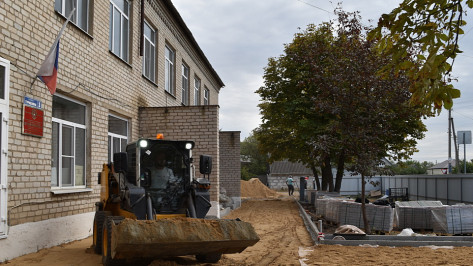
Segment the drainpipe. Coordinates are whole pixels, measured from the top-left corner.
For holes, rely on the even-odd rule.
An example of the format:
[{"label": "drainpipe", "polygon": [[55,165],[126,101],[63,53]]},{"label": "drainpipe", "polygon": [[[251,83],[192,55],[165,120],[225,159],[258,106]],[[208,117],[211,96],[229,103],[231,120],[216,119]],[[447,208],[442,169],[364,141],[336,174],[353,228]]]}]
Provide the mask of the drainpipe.
[{"label": "drainpipe", "polygon": [[143,41],[144,29],[144,1],[146,0],[141,0],[141,4],[140,21],[140,56],[143,56],[144,45]]}]

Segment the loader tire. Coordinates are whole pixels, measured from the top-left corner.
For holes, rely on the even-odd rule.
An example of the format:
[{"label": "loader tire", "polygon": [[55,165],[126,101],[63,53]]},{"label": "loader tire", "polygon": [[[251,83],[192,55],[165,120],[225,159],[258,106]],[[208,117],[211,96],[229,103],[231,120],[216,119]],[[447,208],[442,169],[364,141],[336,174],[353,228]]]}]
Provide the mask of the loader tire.
[{"label": "loader tire", "polygon": [[197,261],[205,263],[217,263],[221,258],[222,254],[220,253],[214,253],[210,254],[200,254],[196,255],[196,257]]},{"label": "loader tire", "polygon": [[103,224],[106,218],[106,217],[111,215],[111,212],[107,211],[96,211],[93,224],[93,242],[94,252],[97,254],[101,254],[102,250],[102,237]]},{"label": "loader tire", "polygon": [[113,223],[117,224],[122,220],[125,218],[118,216],[107,216],[103,225],[102,236],[103,234],[102,241],[102,261],[103,265],[107,266],[116,265],[124,265],[125,261],[117,259],[113,259],[111,255],[112,227]]}]

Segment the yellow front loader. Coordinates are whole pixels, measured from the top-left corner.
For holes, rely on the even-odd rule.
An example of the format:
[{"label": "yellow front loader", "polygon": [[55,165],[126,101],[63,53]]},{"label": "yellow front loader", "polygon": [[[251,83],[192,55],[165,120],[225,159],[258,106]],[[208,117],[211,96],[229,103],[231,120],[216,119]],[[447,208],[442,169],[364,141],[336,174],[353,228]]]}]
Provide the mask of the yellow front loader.
[{"label": "yellow front loader", "polygon": [[260,239],[250,224],[239,220],[211,219],[204,219],[211,206],[209,190],[210,186],[209,176],[212,166],[212,158],[201,154],[199,169],[204,178],[195,178],[192,154],[194,143],[190,141],[171,141],[156,139],[141,139],[127,145],[126,152],[116,153],[113,157],[113,163],[103,165],[103,170],[100,175],[101,193],[101,201],[96,203],[97,210],[95,215],[93,227],[93,243],[95,252],[103,255],[103,265],[115,265],[139,260],[149,261],[153,259],[186,255],[195,255],[197,260],[201,262],[215,263],[220,259],[222,254],[241,252],[247,247],[255,244]]}]

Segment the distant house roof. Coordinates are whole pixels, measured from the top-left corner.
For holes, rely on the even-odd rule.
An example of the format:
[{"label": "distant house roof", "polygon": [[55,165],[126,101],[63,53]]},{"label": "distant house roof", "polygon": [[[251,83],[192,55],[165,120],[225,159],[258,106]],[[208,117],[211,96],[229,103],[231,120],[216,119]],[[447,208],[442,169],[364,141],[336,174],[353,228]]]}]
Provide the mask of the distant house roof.
[{"label": "distant house roof", "polygon": [[389,159],[383,158],[381,160],[381,165],[387,166],[391,166],[394,164],[388,160]]},{"label": "distant house roof", "polygon": [[[446,160],[433,166],[428,169],[447,169],[448,167],[448,160]],[[451,161],[452,167],[455,167],[456,165],[456,160],[454,159]]]},{"label": "distant house roof", "polygon": [[281,174],[290,175],[313,175],[313,174],[312,170],[301,163],[298,163],[290,162],[287,160],[282,160],[284,161],[279,161],[273,162],[270,166],[270,174],[273,175],[278,175],[276,174],[283,175]]}]

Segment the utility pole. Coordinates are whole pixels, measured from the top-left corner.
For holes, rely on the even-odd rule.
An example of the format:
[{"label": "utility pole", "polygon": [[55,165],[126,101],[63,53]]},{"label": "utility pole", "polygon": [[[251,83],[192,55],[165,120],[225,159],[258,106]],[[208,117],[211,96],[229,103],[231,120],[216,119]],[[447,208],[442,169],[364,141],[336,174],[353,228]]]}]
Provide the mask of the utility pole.
[{"label": "utility pole", "polygon": [[451,122],[453,134],[455,150],[456,168],[456,173],[458,174],[460,173],[459,164],[459,145],[457,143],[457,139],[456,137],[454,123],[453,118],[451,118]]},{"label": "utility pole", "polygon": [[452,127],[451,116],[451,109],[449,109],[448,112],[448,174],[452,174],[452,164],[451,147],[451,138],[452,130],[451,132]]}]

